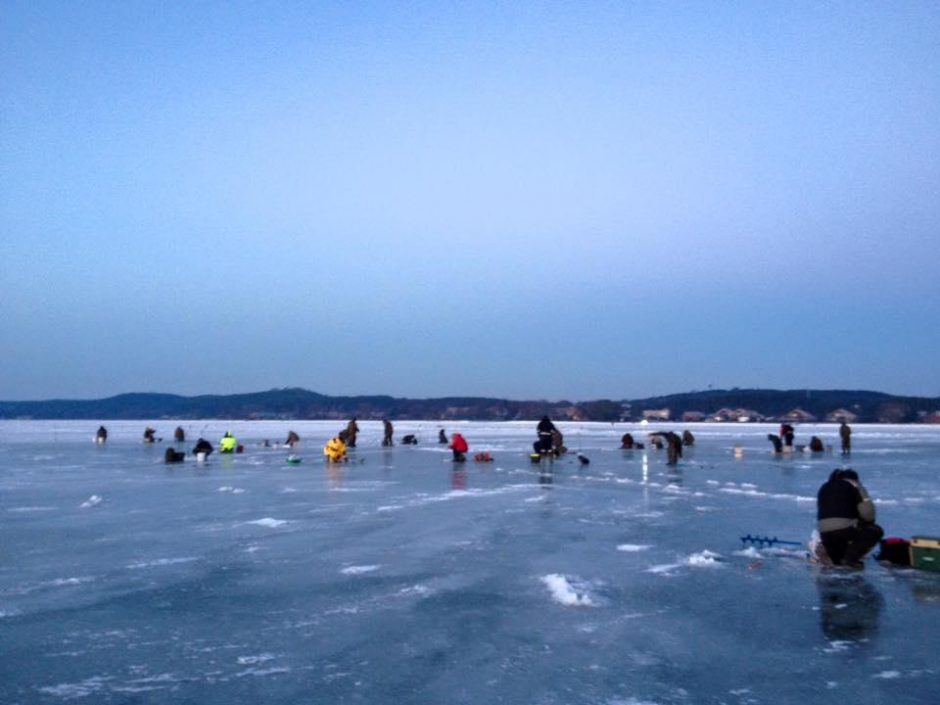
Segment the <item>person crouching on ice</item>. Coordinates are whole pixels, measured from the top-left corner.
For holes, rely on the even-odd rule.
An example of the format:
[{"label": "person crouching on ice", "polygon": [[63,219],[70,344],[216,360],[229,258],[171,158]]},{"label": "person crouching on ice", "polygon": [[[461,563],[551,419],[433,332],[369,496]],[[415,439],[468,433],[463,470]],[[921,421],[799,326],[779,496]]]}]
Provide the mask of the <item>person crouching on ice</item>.
[{"label": "person crouching on ice", "polygon": [[867,492],[860,482],[858,475],[853,469],[835,469],[819,490],[817,500],[818,529],[822,543],[830,560],[836,565],[843,565],[856,569],[864,568],[862,560],[868,552],[878,544],[884,533],[882,528],[875,523],[875,507]]},{"label": "person crouching on ice", "polygon": [[237,445],[237,439],[228,430],[220,441],[219,448],[219,452],[224,454],[233,453],[236,451]]},{"label": "person crouching on ice", "polygon": [[328,441],[324,447],[324,454],[328,462],[338,463],[346,460],[347,447],[345,442],[339,436],[335,436]]},{"label": "person crouching on ice", "polygon": [[469,449],[468,443],[460,433],[453,433],[451,437],[451,442],[449,446],[453,453],[453,460],[456,462],[462,462],[466,460],[466,454]]}]

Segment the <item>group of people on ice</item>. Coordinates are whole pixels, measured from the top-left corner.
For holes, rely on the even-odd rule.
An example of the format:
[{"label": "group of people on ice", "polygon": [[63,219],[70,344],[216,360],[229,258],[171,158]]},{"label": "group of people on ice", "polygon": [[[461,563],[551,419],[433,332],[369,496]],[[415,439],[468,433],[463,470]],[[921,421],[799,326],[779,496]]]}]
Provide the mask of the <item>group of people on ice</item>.
[{"label": "group of people on ice", "polygon": [[[779,434],[768,434],[767,439],[772,443],[775,455],[792,451],[794,446],[795,430],[791,424],[784,422],[780,428]],[[852,429],[843,419],[839,429],[839,433],[841,444],[841,455],[851,455],[851,439]],[[826,451],[826,446],[818,436],[812,435],[808,445],[809,451],[813,453],[822,453]],[[802,450],[802,445],[796,447]]]}]

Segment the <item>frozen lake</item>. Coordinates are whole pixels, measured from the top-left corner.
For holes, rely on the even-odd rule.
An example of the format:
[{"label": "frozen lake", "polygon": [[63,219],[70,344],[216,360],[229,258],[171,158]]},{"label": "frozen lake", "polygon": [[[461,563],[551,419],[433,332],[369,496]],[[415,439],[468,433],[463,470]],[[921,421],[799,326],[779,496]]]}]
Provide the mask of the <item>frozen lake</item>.
[{"label": "frozen lake", "polygon": [[[322,446],[343,424],[335,422],[184,422],[188,451],[200,434],[215,444],[228,428],[247,446],[244,454],[167,467],[162,457],[177,421],[108,422],[108,444],[92,443],[97,422],[0,421],[0,703],[284,703],[500,703],[637,705],[651,703],[935,703],[940,689],[940,574],[889,568],[870,560],[864,573],[826,572],[806,561],[804,548],[747,549],[738,538],[749,533],[805,542],[815,525],[815,491],[842,459],[840,454],[771,456],[767,425],[655,425],[559,423],[568,447],[591,458],[584,467],[573,456],[535,466],[528,460],[536,423],[448,423],[446,430],[463,432],[474,452],[490,450],[496,462],[453,465],[433,422],[395,422],[395,438],[416,432],[420,444],[381,449],[381,423],[365,421],[351,462],[335,469],[322,463]],[[940,535],[940,427],[857,425],[850,463],[871,493],[887,536]],[[689,428],[697,441],[675,468],[666,466],[665,451],[619,451],[620,434]],[[285,448],[263,448],[261,439],[282,443],[290,428],[300,433],[302,465],[287,465]],[[801,425],[795,442],[805,444],[813,433],[839,448],[836,425]],[[140,442],[148,423],[165,439],[151,447]]]}]

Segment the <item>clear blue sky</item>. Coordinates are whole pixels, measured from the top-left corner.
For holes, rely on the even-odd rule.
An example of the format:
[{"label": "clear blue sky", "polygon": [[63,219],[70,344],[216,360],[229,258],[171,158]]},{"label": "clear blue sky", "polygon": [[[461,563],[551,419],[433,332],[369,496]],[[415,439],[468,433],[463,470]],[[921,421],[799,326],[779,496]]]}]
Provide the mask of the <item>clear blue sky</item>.
[{"label": "clear blue sky", "polygon": [[469,395],[576,400],[633,397],[714,387],[847,388],[936,396],[940,387],[940,2],[456,2],[56,2],[3,0],[0,17],[0,399],[91,398],[129,391],[225,393],[298,385],[328,394]]}]

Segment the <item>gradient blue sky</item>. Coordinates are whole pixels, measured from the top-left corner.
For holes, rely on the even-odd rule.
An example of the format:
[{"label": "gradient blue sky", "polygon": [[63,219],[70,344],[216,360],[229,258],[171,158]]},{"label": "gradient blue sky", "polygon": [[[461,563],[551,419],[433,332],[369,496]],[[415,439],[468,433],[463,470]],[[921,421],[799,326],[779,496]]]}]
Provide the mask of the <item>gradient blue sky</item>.
[{"label": "gradient blue sky", "polygon": [[544,3],[56,2],[3,0],[0,9],[0,399],[89,398],[124,392],[226,393],[297,385],[329,394],[468,395],[560,399],[623,398],[717,387],[846,388],[940,396],[940,5],[936,2],[548,2]]}]

